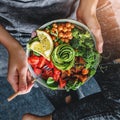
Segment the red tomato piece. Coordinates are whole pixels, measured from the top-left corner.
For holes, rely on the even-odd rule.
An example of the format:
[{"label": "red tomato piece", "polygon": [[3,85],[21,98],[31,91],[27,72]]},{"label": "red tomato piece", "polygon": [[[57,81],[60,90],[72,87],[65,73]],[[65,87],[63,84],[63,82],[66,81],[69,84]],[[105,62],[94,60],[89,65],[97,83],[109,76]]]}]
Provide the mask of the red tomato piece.
[{"label": "red tomato piece", "polygon": [[40,70],[42,69],[36,68],[33,69],[36,74],[36,75],[40,75],[42,71]]},{"label": "red tomato piece", "polygon": [[39,63],[36,65],[40,68],[41,68],[45,65],[46,61],[46,59],[44,57],[40,56],[39,59]]},{"label": "red tomato piece", "polygon": [[41,76],[43,77],[41,78],[48,79],[48,77],[53,77],[53,71],[52,70],[48,71],[49,70],[43,70]]},{"label": "red tomato piece", "polygon": [[52,61],[46,61],[46,65],[50,68],[52,68],[50,69],[54,68],[54,63],[53,65]]},{"label": "red tomato piece", "polygon": [[58,80],[60,77],[61,71],[54,67],[54,73],[53,78],[55,81],[59,81]]},{"label": "red tomato piece", "polygon": [[46,69],[46,73],[48,77],[53,77],[53,73],[52,70],[48,71]]},{"label": "red tomato piece", "polygon": [[31,65],[35,65],[39,63],[39,57],[35,56],[32,56],[28,57],[28,63]]},{"label": "red tomato piece", "polygon": [[64,80],[61,78],[60,77],[59,82],[60,88],[62,88],[66,86],[66,80]]}]

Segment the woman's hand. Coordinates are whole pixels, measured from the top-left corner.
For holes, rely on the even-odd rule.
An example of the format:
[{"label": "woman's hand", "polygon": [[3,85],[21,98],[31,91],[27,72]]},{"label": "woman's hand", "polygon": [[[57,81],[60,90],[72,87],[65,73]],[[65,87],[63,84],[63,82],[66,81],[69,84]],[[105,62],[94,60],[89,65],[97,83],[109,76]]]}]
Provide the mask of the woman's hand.
[{"label": "woman's hand", "polygon": [[96,39],[96,48],[99,53],[102,53],[103,51],[103,39],[102,37],[100,25],[97,19],[96,14],[96,9],[98,1],[99,0],[81,0],[78,8],[77,11],[76,16],[77,14],[77,20],[87,25],[90,30],[91,30],[94,35]]},{"label": "woman's hand", "polygon": [[33,85],[31,77],[29,72],[28,71],[27,62],[27,58],[25,53],[22,47],[18,44],[16,47],[18,48],[13,48],[9,53],[9,59],[8,74],[8,80],[15,92],[19,91],[21,95],[22,94],[25,94],[29,92],[30,92],[31,89]]},{"label": "woman's hand", "polygon": [[[33,85],[32,80],[32,79],[29,72],[28,71],[27,62],[27,58],[24,50],[20,44],[4,29],[5,28],[0,25],[0,42],[8,51],[9,55],[9,59],[8,74],[8,80],[15,92],[19,91],[19,94],[24,94],[28,93],[31,89]],[[4,53],[3,54],[4,56]]]}]

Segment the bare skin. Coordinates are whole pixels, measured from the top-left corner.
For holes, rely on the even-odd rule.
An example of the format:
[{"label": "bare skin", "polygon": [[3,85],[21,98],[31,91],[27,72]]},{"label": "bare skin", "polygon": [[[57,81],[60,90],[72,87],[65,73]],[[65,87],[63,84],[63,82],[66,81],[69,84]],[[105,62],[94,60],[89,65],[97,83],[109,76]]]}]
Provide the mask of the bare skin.
[{"label": "bare skin", "polygon": [[[25,94],[29,92],[30,92],[31,88],[32,88],[33,84],[31,81],[31,79],[30,75],[28,71],[27,62],[27,58],[24,50],[20,44],[1,26],[0,27],[0,42],[8,51],[9,55],[8,72],[8,81],[11,85],[15,92],[20,91],[21,94]],[[12,46],[11,44],[12,42]]]},{"label": "bare skin", "polygon": [[22,119],[23,120],[52,120],[52,115],[44,116],[46,117],[41,117],[30,114],[25,114]]},{"label": "bare skin", "polygon": [[77,14],[77,20],[87,25],[88,27],[93,33],[96,39],[96,48],[99,53],[102,53],[103,51],[103,40],[101,32],[101,28],[96,16],[96,11],[97,5],[99,0],[81,0],[78,8],[77,11],[76,16]]}]

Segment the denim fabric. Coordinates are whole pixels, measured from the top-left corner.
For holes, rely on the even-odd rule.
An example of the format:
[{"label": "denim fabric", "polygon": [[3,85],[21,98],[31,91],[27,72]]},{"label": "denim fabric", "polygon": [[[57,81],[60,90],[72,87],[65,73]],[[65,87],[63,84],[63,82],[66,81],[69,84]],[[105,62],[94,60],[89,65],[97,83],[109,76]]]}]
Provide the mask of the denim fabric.
[{"label": "denim fabric", "polygon": [[33,88],[30,93],[29,93],[25,95],[18,96],[10,102],[7,101],[7,98],[14,93],[10,85],[7,81],[5,77],[0,77],[0,120],[21,120],[22,115],[26,113],[37,114],[35,115],[43,116],[49,114],[53,112],[55,108],[54,107],[48,99],[44,94],[40,88]]},{"label": "denim fabric", "polygon": [[[65,98],[67,95],[71,95],[72,97],[72,103],[76,102],[77,101],[82,98],[78,98],[80,95],[78,91],[80,91],[84,94],[84,98],[86,93],[87,96],[95,93],[100,92],[100,91],[96,89],[97,87],[95,83],[94,85],[95,79],[91,79],[89,83],[89,80],[85,85],[80,88],[80,90],[67,92],[62,90],[60,91],[53,91],[46,88],[40,85],[38,88],[33,88],[30,93],[29,93],[25,95],[18,96],[13,100],[11,102],[7,102],[7,98],[12,94],[14,93],[11,87],[7,81],[5,77],[0,77],[0,120],[21,120],[22,115],[26,113],[31,113],[36,115],[43,116],[48,114],[53,113],[53,111],[57,110],[68,105],[65,104]],[[89,88],[87,91],[86,87],[91,88],[91,91]],[[90,85],[91,82],[92,82],[94,83]],[[95,87],[92,87],[93,86]]]}]

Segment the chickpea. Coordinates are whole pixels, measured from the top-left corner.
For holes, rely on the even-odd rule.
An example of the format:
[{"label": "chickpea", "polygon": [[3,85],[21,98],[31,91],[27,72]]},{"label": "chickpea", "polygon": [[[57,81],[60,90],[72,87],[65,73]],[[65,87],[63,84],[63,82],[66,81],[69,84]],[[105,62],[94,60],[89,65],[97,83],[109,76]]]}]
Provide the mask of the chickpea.
[{"label": "chickpea", "polygon": [[68,28],[68,31],[71,32],[73,30],[70,28]]},{"label": "chickpea", "polygon": [[71,23],[67,22],[69,23],[66,23],[66,27],[69,28],[71,27]]},{"label": "chickpea", "polygon": [[64,36],[63,32],[61,32],[57,35],[61,38]]},{"label": "chickpea", "polygon": [[59,32],[63,30],[63,26],[59,25],[58,28],[58,30]]},{"label": "chickpea", "polygon": [[52,40],[55,40],[57,38],[55,36],[51,36]]},{"label": "chickpea", "polygon": [[63,38],[67,38],[67,34],[64,33],[63,36]]},{"label": "chickpea", "polygon": [[69,43],[69,39],[64,39],[65,43]]},{"label": "chickpea", "polygon": [[68,31],[67,27],[64,27],[63,30],[65,32],[67,32]]},{"label": "chickpea", "polygon": [[53,33],[56,33],[57,31],[57,29],[53,27],[52,30]]},{"label": "chickpea", "polygon": [[75,27],[72,23],[71,28],[73,29]]},{"label": "chickpea", "polygon": [[67,39],[68,37],[69,39],[72,35],[72,33],[70,32],[66,32]]},{"label": "chickpea", "polygon": [[63,42],[65,42],[65,39],[63,38],[60,40]]},{"label": "chickpea", "polygon": [[55,28],[57,28],[59,26],[55,23],[54,22],[52,26]]}]

